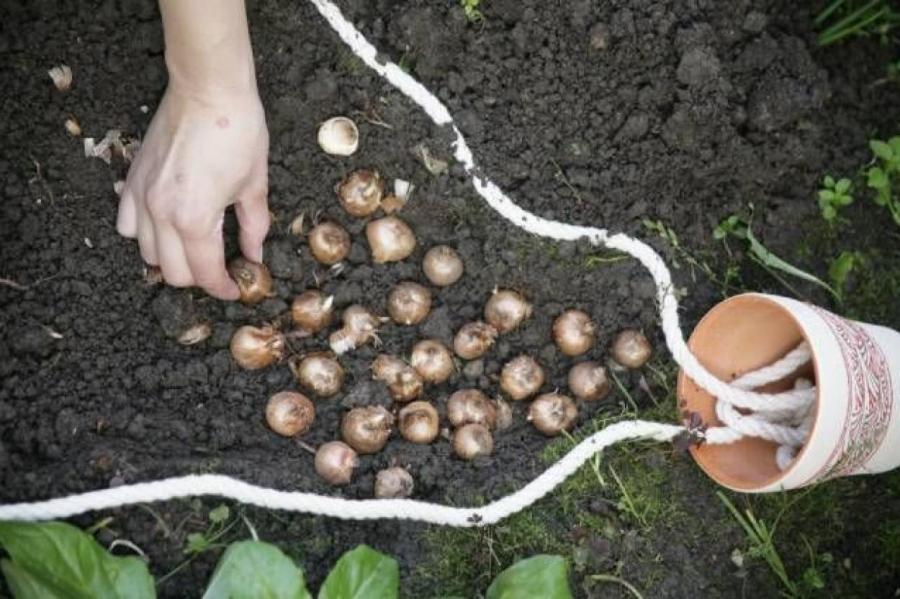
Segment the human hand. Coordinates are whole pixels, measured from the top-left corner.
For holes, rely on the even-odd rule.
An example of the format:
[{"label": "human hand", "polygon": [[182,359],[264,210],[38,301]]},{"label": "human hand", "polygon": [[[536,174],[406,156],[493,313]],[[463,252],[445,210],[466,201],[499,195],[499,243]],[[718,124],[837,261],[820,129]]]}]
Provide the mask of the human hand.
[{"label": "human hand", "polygon": [[137,239],[144,262],[159,266],[166,282],[177,287],[198,286],[219,299],[233,300],[239,297],[238,288],[226,271],[222,228],[225,208],[234,203],[240,229],[239,245],[244,257],[255,262],[262,262],[262,247],[270,222],[267,204],[267,169],[268,135],[263,108],[255,89],[205,94],[171,81],[129,172],[120,200],[117,229],[124,236]]}]

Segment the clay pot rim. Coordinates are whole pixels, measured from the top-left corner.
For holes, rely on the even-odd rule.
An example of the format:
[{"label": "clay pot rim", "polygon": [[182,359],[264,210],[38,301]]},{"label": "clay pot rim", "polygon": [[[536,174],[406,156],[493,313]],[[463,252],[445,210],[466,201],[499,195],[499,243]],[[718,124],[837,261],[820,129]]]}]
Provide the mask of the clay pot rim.
[{"label": "clay pot rim", "polygon": [[[786,479],[803,459],[819,425],[819,413],[821,398],[821,388],[817,383],[813,411],[813,425],[805,437],[803,445],[787,468],[760,482],[751,483],[741,480],[718,468],[717,460],[702,451],[702,446],[692,445],[689,450],[697,465],[712,479],[718,484],[737,492],[752,492],[771,487]],[[816,383],[821,380],[819,362],[816,348],[811,342],[802,325],[794,315],[780,303],[764,294],[750,292],[739,294],[728,298],[715,305],[701,318],[687,342],[688,347],[693,352],[692,343],[697,333],[706,321],[715,316],[716,312],[723,309],[733,309],[733,303],[760,302],[773,307],[790,319],[798,329],[802,338],[810,348],[812,367]],[[680,368],[676,386],[676,401],[680,402],[689,378]],[[721,426],[721,422],[717,419],[709,426]]]}]

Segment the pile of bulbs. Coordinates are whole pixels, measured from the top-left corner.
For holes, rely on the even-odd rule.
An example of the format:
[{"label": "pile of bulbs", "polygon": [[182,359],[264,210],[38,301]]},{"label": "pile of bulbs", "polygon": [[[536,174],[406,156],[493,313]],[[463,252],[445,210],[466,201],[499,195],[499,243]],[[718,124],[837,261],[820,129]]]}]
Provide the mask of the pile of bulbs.
[{"label": "pile of bulbs", "polygon": [[[315,450],[315,471],[332,486],[350,483],[361,454],[375,454],[384,449],[395,429],[408,443],[433,444],[442,434],[439,410],[425,398],[426,386],[444,384],[457,368],[457,360],[476,360],[487,354],[499,336],[515,330],[532,315],[532,307],[518,291],[496,288],[484,307],[483,319],[462,325],[453,339],[452,349],[436,339],[421,340],[412,347],[408,359],[382,353],[370,364],[372,378],[384,384],[394,406],[391,410],[379,405],[355,407],[344,414],[340,427],[340,440],[329,441]],[[389,320],[399,326],[414,326],[427,318],[432,304],[432,290],[418,282],[404,281],[392,288],[387,297],[387,316],[381,316],[357,303],[342,310],[341,327],[328,335],[328,350],[288,356],[290,337],[310,337],[326,331],[334,320],[333,298],[311,288],[293,299],[290,317],[296,329],[285,334],[275,326],[241,326],[233,335],[229,349],[240,367],[254,371],[285,359],[301,388],[316,398],[329,398],[340,392],[346,374],[337,357],[362,346],[379,342],[378,331]],[[602,400],[611,390],[606,370],[599,362],[584,361],[573,366],[568,374],[568,388],[574,398],[559,392],[539,393],[546,380],[544,368],[534,357],[524,354],[507,361],[498,375],[503,397],[492,399],[474,387],[454,391],[446,401],[446,420],[454,431],[444,430],[458,458],[470,460],[493,453],[495,434],[511,426],[514,417],[510,402],[530,401],[526,418],[544,435],[555,436],[574,427],[578,414],[578,403]],[[409,185],[395,185],[395,194],[385,194],[385,182],[375,170],[358,170],[345,177],[335,188],[342,208],[352,217],[365,218],[382,209],[388,215],[371,220],[364,228],[374,263],[398,262],[410,257],[417,244],[414,233],[404,221],[392,214],[407,201]],[[297,438],[311,430],[316,416],[315,403],[300,392],[282,391],[271,396],[265,410],[267,424],[277,435]],[[587,353],[597,342],[597,327],[587,313],[570,308],[556,318],[552,327],[552,338],[562,353],[573,358]],[[314,260],[329,267],[339,264],[350,254],[351,235],[336,221],[318,222],[305,236]],[[272,279],[266,267],[240,258],[229,264],[229,272],[239,286],[242,301],[251,305],[272,296]],[[465,271],[463,260],[453,248],[441,244],[426,251],[421,270],[432,285],[445,288],[457,282]],[[339,116],[321,125],[318,142],[326,152],[337,155],[351,155],[358,145],[358,131],[351,120]],[[651,356],[651,345],[639,331],[627,330],[618,335],[610,350],[616,364],[626,368],[640,368]],[[405,468],[394,466],[376,474],[375,497],[407,497],[413,492],[413,478]],[[292,225],[292,232],[304,234],[302,219]]]}]

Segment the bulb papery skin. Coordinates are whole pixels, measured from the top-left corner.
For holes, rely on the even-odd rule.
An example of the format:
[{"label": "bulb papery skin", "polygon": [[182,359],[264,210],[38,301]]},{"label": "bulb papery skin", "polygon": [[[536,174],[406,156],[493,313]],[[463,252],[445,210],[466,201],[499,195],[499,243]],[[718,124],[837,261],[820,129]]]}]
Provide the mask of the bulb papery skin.
[{"label": "bulb papery skin", "polygon": [[351,240],[348,232],[337,223],[326,221],[315,226],[309,233],[308,242],[310,250],[314,258],[319,262],[326,265],[334,265],[344,260],[350,252]]},{"label": "bulb papery skin", "polygon": [[556,393],[547,393],[539,396],[529,405],[528,419],[540,432],[547,436],[556,436],[565,430],[569,430],[574,424],[577,418],[578,412],[575,402],[567,396]]},{"label": "bulb papery skin", "polygon": [[543,369],[535,359],[526,355],[521,355],[508,362],[501,371],[500,380],[501,389],[512,399],[517,401],[523,400],[536,394],[545,381],[545,375]]},{"label": "bulb papery skin", "polygon": [[380,263],[395,262],[403,260],[412,254],[416,246],[416,238],[411,228],[402,220],[394,216],[387,216],[369,222],[366,226],[366,234],[374,263]]},{"label": "bulb papery skin", "polygon": [[318,290],[308,290],[295,297],[292,303],[291,310],[292,319],[295,325],[311,333],[317,333],[330,325],[333,318],[333,296],[326,296]]},{"label": "bulb papery skin", "polygon": [[310,430],[315,420],[315,408],[313,402],[302,394],[290,391],[283,391],[273,395],[269,400],[266,407],[266,417],[267,423],[272,430],[278,434],[287,437],[302,435]]},{"label": "bulb papery skin", "polygon": [[611,352],[613,359],[622,366],[632,369],[640,368],[649,360],[652,355],[652,347],[648,339],[639,331],[632,329],[627,329],[620,332],[615,339],[612,345]]},{"label": "bulb papery skin", "polygon": [[464,264],[458,253],[452,247],[441,245],[430,248],[423,259],[423,271],[431,283],[440,287],[448,286],[455,283],[462,277],[464,270]]},{"label": "bulb papery skin", "polygon": [[353,473],[358,464],[358,455],[349,445],[341,441],[331,441],[320,446],[316,453],[314,463],[316,472],[329,483],[336,486],[345,485],[351,481]]},{"label": "bulb papery skin", "polygon": [[448,398],[446,408],[448,420],[452,426],[457,427],[472,423],[480,424],[490,429],[494,429],[497,422],[497,411],[495,405],[480,391],[476,389],[465,389],[456,391]]},{"label": "bulb papery skin", "polygon": [[461,358],[465,360],[474,360],[484,355],[493,345],[498,335],[497,329],[491,325],[481,321],[466,323],[459,330],[454,338],[454,351]]},{"label": "bulb papery skin", "polygon": [[532,306],[518,292],[500,289],[495,291],[489,299],[484,309],[485,320],[501,334],[509,332],[515,329],[532,314]]},{"label": "bulb papery skin", "polygon": [[319,397],[329,397],[336,394],[341,390],[345,376],[344,369],[334,357],[326,352],[317,352],[305,356],[298,360],[290,360],[290,366],[299,384]]},{"label": "bulb papery skin", "polygon": [[552,330],[554,341],[562,353],[568,356],[576,356],[589,351],[596,341],[596,327],[588,314],[579,310],[566,310],[554,322]]},{"label": "bulb papery skin", "polygon": [[394,422],[394,417],[383,406],[365,406],[352,409],[344,415],[341,425],[341,434],[344,441],[360,454],[372,454],[381,451],[386,444],[390,436]]},{"label": "bulb papery skin", "polygon": [[432,303],[432,296],[428,288],[414,282],[406,281],[398,284],[390,291],[387,303],[387,311],[395,323],[406,326],[414,325],[423,321],[429,314]]},{"label": "bulb papery skin", "polygon": [[577,399],[584,401],[596,401],[605,398],[608,394],[611,387],[605,368],[597,362],[589,361],[576,364],[570,370],[568,376],[568,387]]},{"label": "bulb papery skin", "polygon": [[439,384],[445,381],[452,375],[455,366],[452,355],[445,345],[437,340],[430,339],[418,342],[413,348],[410,358],[410,365],[415,369],[426,383]]},{"label": "bulb papery skin", "polygon": [[228,272],[239,288],[240,300],[246,304],[255,304],[273,296],[273,283],[270,272],[264,264],[251,262],[243,258],[236,258],[229,263]]},{"label": "bulb papery skin", "polygon": [[342,206],[349,215],[356,217],[364,217],[369,216],[378,210],[384,193],[384,181],[377,171],[362,169],[351,173],[337,185],[336,191]]},{"label": "bulb papery skin", "polygon": [[422,394],[424,387],[424,382],[416,370],[395,356],[381,353],[373,362],[371,368],[374,379],[379,380],[385,383],[393,400],[399,402],[406,402],[414,400]]},{"label": "bulb papery skin", "polygon": [[281,359],[285,349],[285,341],[284,336],[272,327],[257,327],[246,325],[239,328],[232,337],[230,344],[230,351],[236,362],[244,369],[253,370],[264,368]]},{"label": "bulb papery skin", "polygon": [[328,154],[343,157],[349,156],[356,152],[359,142],[359,132],[355,122],[346,117],[336,116],[327,120],[320,125],[317,134],[317,141],[321,149]]},{"label": "bulb papery skin", "polygon": [[485,456],[490,455],[493,451],[494,444],[492,435],[488,428],[479,424],[471,423],[456,429],[452,439],[453,448],[457,456],[465,460],[472,460],[480,456]]},{"label": "bulb papery skin", "polygon": [[439,416],[435,407],[426,401],[415,401],[404,406],[399,412],[398,417],[399,423],[398,427],[403,438],[410,442],[418,444],[428,444],[434,441],[438,436],[440,431]]},{"label": "bulb papery skin", "polygon": [[329,345],[335,354],[340,355],[364,345],[377,338],[377,330],[383,320],[361,305],[355,304],[345,309],[342,315],[343,327],[329,336]]},{"label": "bulb papery skin", "polygon": [[414,481],[411,475],[406,469],[397,466],[384,469],[377,473],[374,485],[374,496],[379,499],[398,498],[406,498],[412,495],[414,488]]}]

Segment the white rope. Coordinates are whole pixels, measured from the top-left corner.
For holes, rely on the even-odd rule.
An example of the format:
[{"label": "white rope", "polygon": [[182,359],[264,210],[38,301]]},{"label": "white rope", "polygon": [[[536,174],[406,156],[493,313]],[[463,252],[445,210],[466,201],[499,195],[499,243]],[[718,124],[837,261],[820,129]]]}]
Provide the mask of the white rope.
[{"label": "white rope", "polygon": [[[374,47],[349,23],[329,0],[310,0],[339,36],[361,60],[422,108],[437,126],[450,126],[455,135],[454,154],[471,178],[476,191],[500,216],[527,232],[552,239],[574,241],[585,238],[592,243],[619,250],[637,259],[649,272],[655,282],[662,329],[673,358],[690,378],[718,399],[719,418],[729,426],[711,428],[702,435],[707,443],[731,443],[748,434],[780,443],[776,456],[780,468],[789,465],[808,428],[815,390],[799,388],[778,394],[758,394],[751,389],[786,377],[810,359],[809,348],[802,345],[774,364],[739,378],[734,385],[726,383],[709,373],[689,350],[681,333],[677,300],[669,271],[660,256],[647,244],[623,234],[608,235],[607,230],[546,220],[522,209],[477,169],[472,153],[446,107],[421,84],[393,63],[381,59]],[[547,495],[595,454],[616,443],[636,438],[669,441],[686,431],[685,427],[653,422],[631,421],[614,424],[588,437],[547,470],[518,491],[482,507],[462,508],[406,499],[357,500],[264,488],[220,474],[191,475],[120,486],[44,501],[0,506],[0,520],[43,520],[69,517],[90,511],[191,496],[213,495],[268,508],[304,512],[352,520],[393,518],[464,527],[492,524],[525,508]],[[741,414],[736,408],[754,411],[752,415]],[[793,423],[782,422],[787,417],[795,419]]]}]

